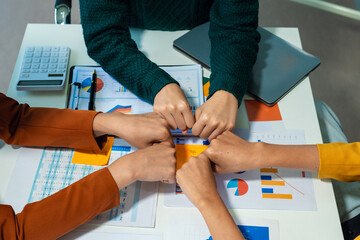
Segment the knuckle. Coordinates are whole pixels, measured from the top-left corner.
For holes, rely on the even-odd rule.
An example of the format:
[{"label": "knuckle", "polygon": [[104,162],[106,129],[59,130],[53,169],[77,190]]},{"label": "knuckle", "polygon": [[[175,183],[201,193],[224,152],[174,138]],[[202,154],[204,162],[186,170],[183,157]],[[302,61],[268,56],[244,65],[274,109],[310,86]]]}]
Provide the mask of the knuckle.
[{"label": "knuckle", "polygon": [[231,131],[232,130],[234,129],[235,125],[234,123],[228,123],[227,125],[227,129]]},{"label": "knuckle", "polygon": [[215,148],[219,146],[220,142],[220,140],[216,138],[217,139],[213,139],[210,144],[210,147],[208,148],[209,150]]},{"label": "knuckle", "polygon": [[201,116],[200,121],[207,122],[210,120],[210,117],[208,113],[203,113]]},{"label": "knuckle", "polygon": [[180,102],[177,106],[178,110],[183,112],[184,111],[188,110],[189,108],[188,104],[184,102]]},{"label": "knuckle", "polygon": [[167,139],[170,135],[170,134],[167,128],[162,128],[158,130],[158,137],[161,139]]},{"label": "knuckle", "polygon": [[216,156],[216,152],[218,152],[212,147],[210,147],[206,149],[206,154],[211,158],[215,157]]}]

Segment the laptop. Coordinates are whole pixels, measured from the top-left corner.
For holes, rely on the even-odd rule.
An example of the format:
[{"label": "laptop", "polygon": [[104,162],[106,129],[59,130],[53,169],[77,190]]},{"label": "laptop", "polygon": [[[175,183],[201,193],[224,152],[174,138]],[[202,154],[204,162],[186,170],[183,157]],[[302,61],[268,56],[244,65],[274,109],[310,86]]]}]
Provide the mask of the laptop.
[{"label": "laptop", "polygon": [[[320,59],[304,51],[261,27],[258,27],[257,31],[261,34],[261,39],[259,43],[259,49],[256,62],[253,68],[252,78],[248,86],[247,92],[256,99],[268,106],[273,106],[292,89],[298,84],[312,71],[321,63]],[[210,69],[210,54],[211,44],[208,36],[209,26],[209,22],[194,28],[190,31],[177,39],[173,43],[174,47],[197,61],[204,67]]]}]

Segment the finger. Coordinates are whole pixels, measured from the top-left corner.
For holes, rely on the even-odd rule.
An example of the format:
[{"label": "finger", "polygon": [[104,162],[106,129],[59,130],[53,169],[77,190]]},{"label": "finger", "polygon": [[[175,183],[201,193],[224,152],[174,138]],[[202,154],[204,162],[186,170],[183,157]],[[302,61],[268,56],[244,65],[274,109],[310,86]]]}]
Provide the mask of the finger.
[{"label": "finger", "polygon": [[203,130],[205,126],[204,122],[200,121],[196,121],[198,122],[195,122],[194,126],[193,124],[192,132],[195,136],[199,136],[200,134]]},{"label": "finger", "polygon": [[202,112],[201,109],[201,105],[195,112],[195,122],[199,120]]},{"label": "finger", "polygon": [[207,124],[199,135],[202,139],[207,139],[214,130],[215,130],[217,126],[215,125],[211,125]]},{"label": "finger", "polygon": [[184,117],[183,116],[180,111],[176,111],[172,113],[172,114],[174,118],[178,128],[181,130],[185,130],[187,128]]},{"label": "finger", "polygon": [[195,122],[194,116],[191,110],[191,106],[190,105],[188,110],[182,112],[183,117],[185,121],[185,123],[187,127],[188,128],[192,128]]},{"label": "finger", "polygon": [[177,129],[177,125],[175,120],[173,116],[173,115],[168,112],[164,113],[163,114],[163,115],[170,126],[173,130],[176,130]]},{"label": "finger", "polygon": [[187,128],[181,132],[183,133],[181,134],[186,135],[187,131],[188,133],[189,128]]},{"label": "finger", "polygon": [[210,141],[214,139],[218,136],[222,134],[223,133],[225,129],[221,128],[217,127],[219,128],[217,128],[210,134],[208,138],[209,140]]}]

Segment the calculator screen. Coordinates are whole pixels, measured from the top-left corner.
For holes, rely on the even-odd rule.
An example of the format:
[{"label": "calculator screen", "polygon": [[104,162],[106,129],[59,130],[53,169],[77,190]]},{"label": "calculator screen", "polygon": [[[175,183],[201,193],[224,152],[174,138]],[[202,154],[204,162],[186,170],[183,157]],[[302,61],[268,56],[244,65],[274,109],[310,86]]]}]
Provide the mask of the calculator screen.
[{"label": "calculator screen", "polygon": [[62,84],[62,80],[30,80],[26,81],[19,81],[18,86],[22,86],[37,85],[60,85]]}]

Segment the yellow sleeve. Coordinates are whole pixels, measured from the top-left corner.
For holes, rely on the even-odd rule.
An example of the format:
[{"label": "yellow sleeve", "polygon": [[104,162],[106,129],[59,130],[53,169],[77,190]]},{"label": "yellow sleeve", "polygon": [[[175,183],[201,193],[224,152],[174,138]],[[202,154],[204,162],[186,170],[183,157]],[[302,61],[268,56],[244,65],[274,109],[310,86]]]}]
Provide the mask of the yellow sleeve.
[{"label": "yellow sleeve", "polygon": [[319,171],[319,178],[331,178],[347,182],[360,180],[360,141],[355,143],[340,143],[318,144],[317,146],[319,153],[320,164]]},{"label": "yellow sleeve", "polygon": [[360,235],[358,236],[353,240],[360,240]]}]

